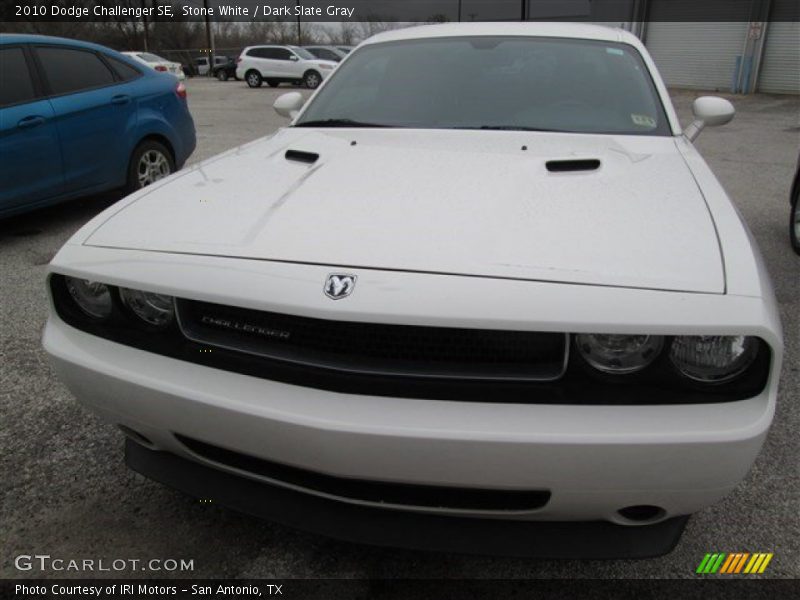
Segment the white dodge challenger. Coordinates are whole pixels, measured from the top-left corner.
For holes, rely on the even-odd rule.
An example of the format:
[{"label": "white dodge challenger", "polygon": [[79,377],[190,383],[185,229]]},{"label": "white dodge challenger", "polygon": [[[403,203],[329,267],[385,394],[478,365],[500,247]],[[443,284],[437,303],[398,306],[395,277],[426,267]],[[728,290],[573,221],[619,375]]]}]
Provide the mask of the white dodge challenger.
[{"label": "white dodge challenger", "polygon": [[292,120],[288,127],[157,182],[102,212],[77,232],[52,261],[47,279],[52,308],[43,339],[57,372],[75,396],[125,433],[128,466],[184,492],[272,520],[332,536],[374,544],[534,556],[632,557],[665,554],[677,543],[689,515],[721,499],[744,478],[760,450],[774,413],[782,352],[781,328],[771,285],[753,239],[721,186],[691,142],[705,126],[722,125],[734,116],[727,100],[702,96],[694,104],[695,121],[683,131],[654,63],[639,40],[624,31],[590,25],[503,23],[426,26],[379,34],[351,53],[306,104],[297,91],[279,97],[274,107]]}]

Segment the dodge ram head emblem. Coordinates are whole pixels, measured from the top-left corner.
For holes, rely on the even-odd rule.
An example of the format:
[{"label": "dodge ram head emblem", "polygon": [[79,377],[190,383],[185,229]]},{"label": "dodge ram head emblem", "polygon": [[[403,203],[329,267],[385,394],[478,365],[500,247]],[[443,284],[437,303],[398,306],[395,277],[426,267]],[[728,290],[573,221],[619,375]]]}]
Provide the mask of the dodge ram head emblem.
[{"label": "dodge ram head emblem", "polygon": [[356,279],[356,275],[336,274],[332,274],[327,277],[324,288],[324,293],[330,298],[336,300],[344,298],[350,295],[355,287]]}]

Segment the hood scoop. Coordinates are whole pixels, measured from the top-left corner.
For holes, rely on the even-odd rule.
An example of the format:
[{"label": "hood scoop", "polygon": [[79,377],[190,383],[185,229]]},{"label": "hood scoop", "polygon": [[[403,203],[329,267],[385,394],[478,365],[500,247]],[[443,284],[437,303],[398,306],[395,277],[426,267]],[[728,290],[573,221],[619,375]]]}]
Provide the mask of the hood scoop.
[{"label": "hood scoop", "polygon": [[312,164],[316,162],[319,158],[319,154],[315,153],[297,150],[290,150],[292,149],[286,151],[285,156],[286,160],[308,164]]},{"label": "hood scoop", "polygon": [[601,163],[599,159],[567,159],[565,160],[551,160],[546,162],[546,167],[549,172],[569,172],[592,171],[597,170],[600,166]]}]

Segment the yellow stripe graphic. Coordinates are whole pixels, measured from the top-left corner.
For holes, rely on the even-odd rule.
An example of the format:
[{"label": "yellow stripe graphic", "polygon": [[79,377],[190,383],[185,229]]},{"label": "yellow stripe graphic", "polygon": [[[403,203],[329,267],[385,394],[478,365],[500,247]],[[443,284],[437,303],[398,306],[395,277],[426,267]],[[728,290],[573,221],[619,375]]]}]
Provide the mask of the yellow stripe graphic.
[{"label": "yellow stripe graphic", "polygon": [[751,574],[757,573],[766,555],[763,553],[759,553],[758,558],[756,562],[753,566],[751,570]]},{"label": "yellow stripe graphic", "polygon": [[760,567],[758,573],[763,573],[771,560],[773,556],[773,553],[766,553],[765,558]]},{"label": "yellow stripe graphic", "polygon": [[744,573],[748,574],[751,573],[755,564],[759,559],[760,554],[756,553],[751,556],[752,557],[744,571]]}]

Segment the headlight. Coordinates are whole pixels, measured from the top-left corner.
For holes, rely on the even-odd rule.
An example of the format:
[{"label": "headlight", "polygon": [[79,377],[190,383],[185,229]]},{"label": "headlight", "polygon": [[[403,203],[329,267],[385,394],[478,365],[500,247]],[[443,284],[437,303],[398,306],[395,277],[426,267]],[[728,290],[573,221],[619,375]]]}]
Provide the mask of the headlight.
[{"label": "headlight", "polygon": [[576,339],[576,345],[580,353],[589,364],[596,369],[603,372],[617,374],[627,374],[642,370],[654,361],[663,346],[663,337],[647,335],[589,334],[577,334]]},{"label": "headlight", "polygon": [[104,284],[88,280],[69,277],[64,278],[66,287],[70,295],[80,309],[88,315],[95,318],[102,319],[109,317],[112,311],[112,301],[109,288]]},{"label": "headlight", "polygon": [[161,327],[170,324],[174,317],[174,304],[172,296],[147,292],[128,288],[120,288],[119,290],[122,301],[131,311],[148,324]]},{"label": "headlight", "polygon": [[696,381],[717,383],[731,380],[745,371],[752,363],[758,353],[758,343],[756,338],[745,336],[680,336],[673,340],[670,351],[670,358],[677,369],[685,376]]}]

